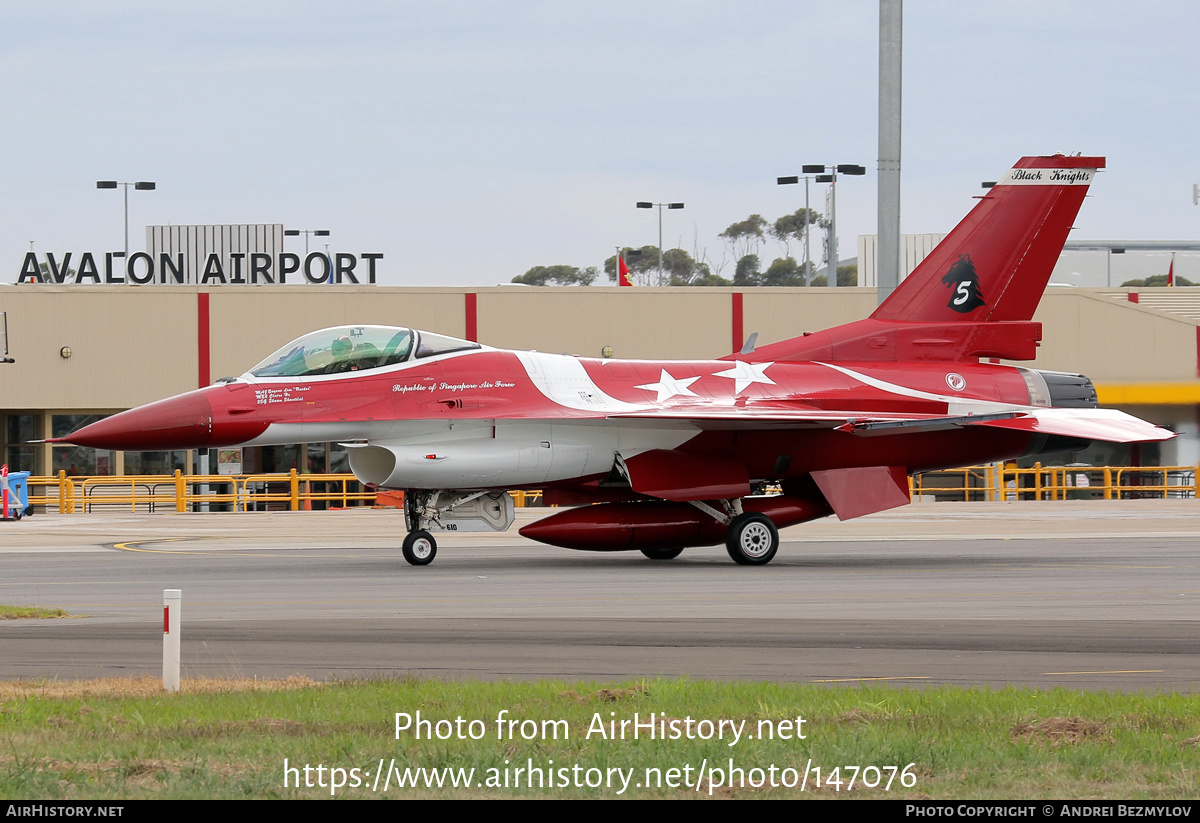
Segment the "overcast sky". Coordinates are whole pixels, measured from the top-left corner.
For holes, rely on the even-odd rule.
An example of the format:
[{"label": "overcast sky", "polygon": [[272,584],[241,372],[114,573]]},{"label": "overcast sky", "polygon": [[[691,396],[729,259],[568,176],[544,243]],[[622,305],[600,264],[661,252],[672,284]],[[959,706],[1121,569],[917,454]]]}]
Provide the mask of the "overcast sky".
[{"label": "overcast sky", "polygon": [[[540,264],[600,265],[617,245],[657,244],[656,213],[634,209],[635,200],[685,201],[686,209],[665,214],[666,245],[699,250],[720,266],[723,228],[757,211],[770,221],[803,205],[803,188],[774,184],[806,163],[858,163],[870,170],[837,186],[842,257],[854,256],[856,234],[875,232],[877,133],[877,3],[872,0],[751,2],[396,2],[229,2],[3,1],[2,126],[0,280],[14,282],[31,239],[37,252],[99,252],[123,247],[121,192],[95,189],[98,179],[154,180],[158,191],[130,193],[131,248],[142,248],[146,224],[261,223],[332,230],[331,251],[382,252],[381,282],[390,285],[492,285]],[[1200,3],[986,0],[969,3],[908,0],[904,9],[903,232],[947,232],[970,208],[983,180],[995,180],[1023,154],[1105,154],[1109,162],[1077,220],[1073,239],[1196,240],[1200,213],[1190,197],[1200,174],[1196,54]],[[773,241],[763,249],[764,263],[783,253]]]}]

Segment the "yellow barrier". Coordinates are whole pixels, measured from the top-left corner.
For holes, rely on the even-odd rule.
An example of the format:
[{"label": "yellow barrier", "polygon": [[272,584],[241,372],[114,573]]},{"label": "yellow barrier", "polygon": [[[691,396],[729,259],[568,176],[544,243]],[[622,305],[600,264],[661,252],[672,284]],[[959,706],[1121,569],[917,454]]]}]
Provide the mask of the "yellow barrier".
[{"label": "yellow barrier", "polygon": [[375,503],[375,491],[365,491],[352,474],[299,474],[294,470],[285,474],[231,475],[183,475],[178,469],[173,475],[93,476],[67,476],[63,471],[56,477],[29,477],[29,504],[65,514],[89,512],[98,507],[116,507],[153,512],[165,509],[179,512],[224,509],[239,511],[311,508],[313,503],[340,508]]},{"label": "yellow barrier", "polygon": [[[183,475],[178,469],[174,475],[86,476],[29,477],[28,484],[30,505],[65,514],[89,512],[100,506],[152,512],[164,509],[180,512],[220,509],[236,511],[299,510],[310,509],[315,504],[338,508],[375,504],[377,492],[365,490],[352,474],[300,474],[293,470],[288,473],[244,475]],[[1125,467],[1043,466],[1039,463],[1029,468],[994,464],[918,474],[909,478],[910,496],[914,499],[977,501],[1164,498],[1197,498],[1198,466]],[[510,492],[517,507],[541,505],[542,491],[516,490]]]},{"label": "yellow barrier", "polygon": [[995,464],[920,474],[910,479],[910,493],[914,500],[923,495],[940,500],[1057,500],[1080,499],[1197,498],[1198,466],[1121,467],[1063,466],[1043,466],[1038,463],[1031,467],[1021,469],[1012,464],[1004,465]]}]

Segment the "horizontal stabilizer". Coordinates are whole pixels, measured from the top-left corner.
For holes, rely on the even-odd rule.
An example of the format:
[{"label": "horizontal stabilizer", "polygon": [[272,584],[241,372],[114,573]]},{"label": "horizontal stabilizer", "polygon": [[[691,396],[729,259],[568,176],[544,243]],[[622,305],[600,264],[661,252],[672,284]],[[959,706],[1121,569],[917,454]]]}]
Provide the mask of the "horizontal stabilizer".
[{"label": "horizontal stabilizer", "polygon": [[1047,409],[1033,410],[1020,417],[996,420],[981,420],[970,424],[1118,443],[1161,441],[1172,439],[1176,434],[1120,411],[1108,409]]}]

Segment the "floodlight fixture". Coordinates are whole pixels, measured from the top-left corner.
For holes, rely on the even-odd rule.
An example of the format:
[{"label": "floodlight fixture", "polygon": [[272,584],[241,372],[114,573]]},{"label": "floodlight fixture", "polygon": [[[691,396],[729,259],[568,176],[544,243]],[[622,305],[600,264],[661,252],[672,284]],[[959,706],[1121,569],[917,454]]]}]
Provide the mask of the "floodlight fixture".
[{"label": "floodlight fixture", "polygon": [[813,178],[817,183],[831,183],[828,200],[827,251],[828,266],[827,271],[827,279],[830,286],[837,286],[837,257],[836,208],[836,184],[838,174],[853,176],[861,176],[866,174],[865,167],[855,164],[842,164],[828,165],[808,164],[801,167],[805,175],[812,174],[817,175]]},{"label": "floodlight fixture", "polygon": [[305,255],[307,259],[309,252],[309,237],[313,235],[323,237],[330,236],[330,230],[307,230],[285,229],[283,235],[293,237],[303,234],[305,237]]},{"label": "floodlight fixture", "polygon": [[119,187],[124,188],[125,226],[125,243],[123,256],[128,259],[129,242],[128,193],[131,186],[138,190],[156,190],[156,183],[151,181],[128,182],[108,181],[97,181],[96,185],[97,189],[115,189]]},{"label": "floodlight fixture", "polygon": [[657,208],[659,212],[659,267],[658,285],[664,285],[663,244],[662,213],[664,208],[671,210],[683,209],[686,205],[682,202],[668,203],[656,203],[645,201],[638,201],[635,206],[639,209],[644,209]]}]

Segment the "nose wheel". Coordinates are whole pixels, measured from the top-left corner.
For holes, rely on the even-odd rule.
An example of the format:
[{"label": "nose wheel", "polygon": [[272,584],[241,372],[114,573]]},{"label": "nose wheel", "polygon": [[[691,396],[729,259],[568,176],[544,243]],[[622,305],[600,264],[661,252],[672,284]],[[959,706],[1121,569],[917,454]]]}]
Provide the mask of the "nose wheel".
[{"label": "nose wheel", "polygon": [[418,530],[408,533],[402,544],[402,552],[405,559],[409,564],[416,566],[428,565],[434,560],[437,550],[436,542],[430,533],[424,530]]}]

